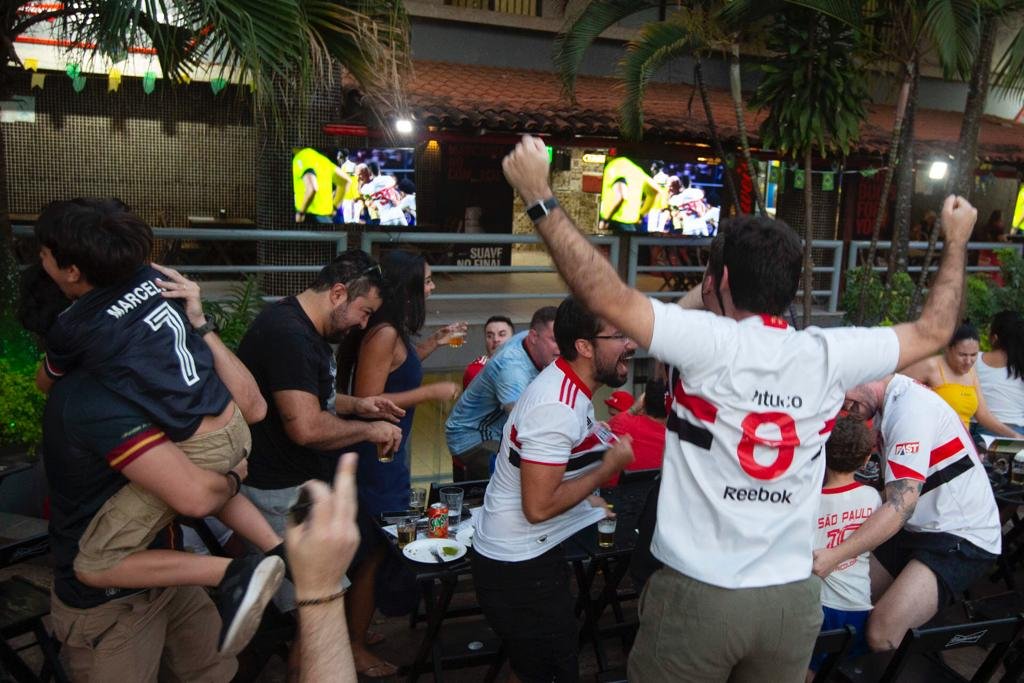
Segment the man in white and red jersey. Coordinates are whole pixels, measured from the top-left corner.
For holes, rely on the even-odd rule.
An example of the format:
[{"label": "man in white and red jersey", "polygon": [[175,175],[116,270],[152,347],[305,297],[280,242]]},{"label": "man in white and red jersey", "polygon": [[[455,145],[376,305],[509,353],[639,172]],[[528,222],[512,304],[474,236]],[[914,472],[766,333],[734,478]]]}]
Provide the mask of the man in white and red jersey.
[{"label": "man in white and red jersey", "polygon": [[726,222],[714,240],[703,284],[674,306],[649,299],[623,282],[605,257],[589,244],[551,194],[546,149],[541,141],[527,135],[502,162],[506,177],[523,200],[564,280],[585,305],[674,369],[661,490],[652,553],[667,565],[650,578],[640,605],[640,629],[630,657],[630,681],[802,680],[821,621],[818,581],[811,576],[813,530],[824,468],[822,449],[847,389],[889,374],[942,348],[954,328],[963,287],[965,249],[977,212],[964,198],[948,197],[943,208],[944,247],[940,269],[919,320],[885,329],[790,329],[780,317],[795,296],[801,269],[801,241],[785,223],[762,217],[740,217]]},{"label": "man in white and red jersey", "polygon": [[823,577],[838,565],[866,550],[872,550],[887,574],[875,580],[875,588],[884,590],[867,625],[868,646],[876,650],[896,649],[908,629],[922,625],[989,570],[1001,551],[1001,525],[991,485],[970,438],[954,410],[932,390],[903,375],[896,375],[854,388],[847,395],[847,410],[866,420],[879,413],[886,500],[880,509],[840,546],[815,552],[814,570]]},{"label": "man in white and red jersey", "polygon": [[567,562],[562,542],[581,529],[609,515],[603,500],[592,492],[633,460],[629,436],[609,444],[613,437],[606,425],[595,421],[591,394],[604,383],[617,388],[625,382],[636,344],[610,324],[603,322],[570,296],[557,308],[554,330],[561,356],[538,375],[518,399],[504,430],[495,471],[488,486],[474,536],[472,562],[474,583],[481,608],[490,625],[501,638],[513,671],[522,683],[578,680],[578,632]]}]

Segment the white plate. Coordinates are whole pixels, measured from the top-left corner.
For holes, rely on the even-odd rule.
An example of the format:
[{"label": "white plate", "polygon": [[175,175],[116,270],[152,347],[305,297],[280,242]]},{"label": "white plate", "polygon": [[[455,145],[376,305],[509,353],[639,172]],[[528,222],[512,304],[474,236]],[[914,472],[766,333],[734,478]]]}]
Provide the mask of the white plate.
[{"label": "white plate", "polygon": [[474,535],[475,527],[471,525],[460,525],[460,527],[456,534],[456,540],[460,543],[468,547],[472,547],[472,540]]},{"label": "white plate", "polygon": [[[411,560],[428,564],[438,564],[439,562],[433,551],[435,547],[439,550],[446,563],[457,560],[465,555],[467,551],[467,546],[457,540],[427,538],[414,541],[403,548],[404,555]],[[443,548],[445,547],[453,548],[458,551],[454,554],[445,554]]]}]

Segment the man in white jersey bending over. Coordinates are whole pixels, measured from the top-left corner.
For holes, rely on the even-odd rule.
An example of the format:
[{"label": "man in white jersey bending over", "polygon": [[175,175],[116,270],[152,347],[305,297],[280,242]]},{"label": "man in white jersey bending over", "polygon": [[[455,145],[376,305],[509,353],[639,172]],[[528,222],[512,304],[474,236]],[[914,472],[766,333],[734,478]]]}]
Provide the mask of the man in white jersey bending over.
[{"label": "man in white jersey bending over", "polygon": [[879,413],[886,501],[864,524],[837,547],[815,551],[814,572],[823,578],[848,559],[870,549],[885,570],[872,581],[876,595],[882,593],[867,624],[867,643],[873,650],[895,650],[908,630],[923,624],[991,569],[1001,550],[1001,526],[992,488],[972,442],[957,414],[937,393],[905,376],[897,375],[854,388],[847,395],[847,410],[865,420]]},{"label": "man in white jersey bending over", "polygon": [[704,282],[678,305],[654,301],[623,283],[607,260],[585,240],[551,195],[547,154],[540,140],[527,136],[503,162],[506,177],[521,196],[564,280],[585,305],[674,369],[662,483],[652,553],[665,564],[648,583],[640,603],[640,628],[629,662],[629,681],[802,681],[821,622],[819,583],[811,574],[815,516],[825,464],[822,450],[847,389],[885,376],[942,348],[954,329],[963,285],[965,249],[977,213],[963,198],[949,197],[943,208],[945,243],[942,263],[919,320],[889,328],[791,330],[780,317],[795,295],[801,267],[801,241],[782,221],[748,216],[726,221],[714,240]]},{"label": "man in white jersey bending over", "polygon": [[595,422],[591,393],[604,384],[617,388],[625,382],[636,344],[611,325],[601,321],[570,296],[557,309],[554,327],[560,357],[540,372],[519,397],[505,425],[494,474],[489,483],[473,541],[472,570],[478,601],[488,622],[501,639],[512,670],[521,683],[573,683],[579,679],[577,655],[578,630],[566,556],[561,544],[571,535],[607,516],[605,504],[592,492],[634,460],[628,435],[610,445],[613,437],[606,425]]}]

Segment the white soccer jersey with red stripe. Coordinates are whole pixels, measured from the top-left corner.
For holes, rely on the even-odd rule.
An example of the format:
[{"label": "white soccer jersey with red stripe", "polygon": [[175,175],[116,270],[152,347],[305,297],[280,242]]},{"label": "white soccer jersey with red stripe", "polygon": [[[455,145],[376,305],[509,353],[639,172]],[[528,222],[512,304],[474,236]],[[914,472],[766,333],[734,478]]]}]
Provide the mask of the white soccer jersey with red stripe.
[{"label": "white soccer jersey with red stripe", "polygon": [[522,462],[566,467],[563,480],[572,480],[598,466],[607,447],[596,435],[591,393],[564,359],[559,358],[540,373],[520,396],[506,424],[493,475],[487,487],[483,508],[479,511],[473,542],[476,551],[491,559],[507,561],[523,561],[539,556],[581,529],[604,517],[603,508],[594,508],[585,500],[556,517],[537,524],[529,523],[522,510],[520,466]]},{"label": "white soccer jersey with red stripe", "polygon": [[899,356],[899,343],[892,328],[847,328],[794,330],[778,317],[752,316],[739,321],[652,300],[654,323],[651,354],[672,366],[672,404],[667,425],[665,455],[653,553],[668,566],[699,581],[727,588],[762,587],[806,579],[811,572],[814,531],[824,471],[824,445],[848,388],[893,373]]},{"label": "white soccer jersey with red stripe", "polygon": [[[819,511],[817,517],[817,527],[814,548],[833,548],[839,545],[865,522],[881,503],[881,498],[878,492],[873,488],[855,482],[849,485],[833,488],[823,488]],[[821,599],[824,606],[834,609],[848,611],[872,610],[869,570],[870,553],[866,551],[860,555],[839,565],[822,583]]]},{"label": "white soccer jersey with red stripe", "polygon": [[989,480],[970,437],[956,413],[937,393],[905,376],[896,374],[886,389],[880,428],[883,442],[883,465],[886,483],[901,479],[913,479],[924,483],[914,512],[905,525],[906,529],[917,532],[946,532],[960,537],[993,554],[1000,554],[1001,540],[999,514]]}]

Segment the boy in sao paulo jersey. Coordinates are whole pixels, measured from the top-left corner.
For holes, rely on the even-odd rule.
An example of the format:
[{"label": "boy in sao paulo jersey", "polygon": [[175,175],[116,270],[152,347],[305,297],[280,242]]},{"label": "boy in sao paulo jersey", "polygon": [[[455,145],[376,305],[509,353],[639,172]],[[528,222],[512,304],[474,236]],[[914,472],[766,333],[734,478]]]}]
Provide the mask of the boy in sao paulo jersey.
[{"label": "boy in sao paulo jersey", "polygon": [[801,271],[802,242],[785,223],[765,217],[741,216],[725,222],[714,239],[703,283],[674,305],[651,299],[625,284],[605,257],[588,242],[553,197],[544,143],[526,135],[503,162],[504,174],[523,201],[565,282],[586,307],[673,368],[662,483],[652,553],[665,564],[648,581],[639,606],[640,629],[629,660],[629,681],[803,680],[821,624],[820,581],[811,575],[814,530],[825,466],[822,450],[848,389],[888,375],[938,350],[946,343],[956,323],[962,291],[966,245],[978,212],[963,198],[950,196],[943,207],[944,247],[939,271],[919,320],[887,328],[791,329],[781,317],[795,296]]},{"label": "boy in sao paulo jersey", "polygon": [[867,643],[875,651],[895,649],[909,629],[920,626],[988,572],[1001,552],[1001,525],[991,485],[971,439],[954,410],[934,391],[901,374],[856,387],[847,393],[846,409],[865,421],[879,414],[885,501],[878,511],[840,545],[815,551],[814,570],[820,577],[828,576],[849,559],[871,549],[883,569],[873,578],[875,592],[880,594],[867,624]]},{"label": "boy in sao paulo jersey", "polygon": [[[873,434],[862,420],[848,416],[839,417],[826,444],[826,477],[817,519],[815,548],[831,548],[837,546],[864,523],[881,503],[881,498],[876,490],[857,481],[853,475],[870,457],[874,444]],[[821,599],[823,616],[822,631],[843,628],[847,623],[856,629],[856,639],[849,656],[855,657],[867,652],[864,628],[872,607],[869,552],[865,552],[844,562],[821,583]],[[823,654],[812,660],[807,680],[811,680],[827,656]]]}]

